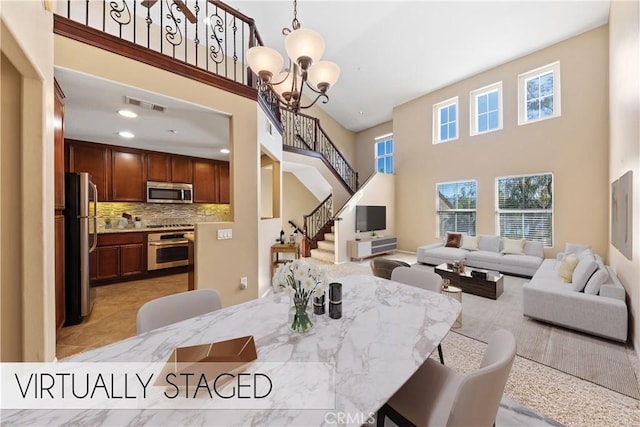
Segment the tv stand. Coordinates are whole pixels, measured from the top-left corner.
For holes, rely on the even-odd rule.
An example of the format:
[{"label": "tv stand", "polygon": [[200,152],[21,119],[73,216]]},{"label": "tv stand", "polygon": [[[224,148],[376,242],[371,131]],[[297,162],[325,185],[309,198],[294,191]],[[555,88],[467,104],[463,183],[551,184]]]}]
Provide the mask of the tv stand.
[{"label": "tv stand", "polygon": [[397,249],[397,237],[373,237],[369,238],[363,238],[359,240],[347,240],[347,255],[352,259],[362,260],[364,258],[392,251]]}]

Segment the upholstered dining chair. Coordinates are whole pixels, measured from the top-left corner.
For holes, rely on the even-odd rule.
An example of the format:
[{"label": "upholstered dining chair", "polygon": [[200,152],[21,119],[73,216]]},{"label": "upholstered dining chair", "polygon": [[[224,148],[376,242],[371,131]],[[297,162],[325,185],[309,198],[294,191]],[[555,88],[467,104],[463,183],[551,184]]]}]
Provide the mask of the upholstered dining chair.
[{"label": "upholstered dining chair", "polygon": [[461,375],[429,358],[416,372],[391,398],[378,412],[377,426],[382,427],[386,415],[399,426],[411,425],[420,426],[490,426],[494,425],[499,406],[516,352],[516,341],[512,333],[506,330],[498,330],[491,335],[479,369],[467,375]]},{"label": "upholstered dining chair", "polygon": [[391,278],[391,274],[394,269],[398,267],[410,267],[410,264],[403,261],[383,258],[375,258],[370,261],[370,266],[374,276],[389,279]]},{"label": "upholstered dining chair", "polygon": [[210,289],[199,289],[161,297],[150,301],[146,303],[138,310],[136,322],[137,330],[137,334],[141,334],[164,326],[213,311],[220,309],[222,306],[220,296],[218,291]]},{"label": "upholstered dining chair", "polygon": [[[441,291],[442,278],[436,273],[432,271],[419,268],[403,267],[399,267],[394,269],[391,275],[391,280],[424,289],[430,291],[440,293]],[[440,343],[437,348],[440,361],[444,366],[443,352]]]}]

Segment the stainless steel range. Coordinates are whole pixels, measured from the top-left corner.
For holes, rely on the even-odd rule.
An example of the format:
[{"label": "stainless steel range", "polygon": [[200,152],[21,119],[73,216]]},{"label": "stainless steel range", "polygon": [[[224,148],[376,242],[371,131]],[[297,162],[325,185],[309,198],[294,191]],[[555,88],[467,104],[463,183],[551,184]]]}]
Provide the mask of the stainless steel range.
[{"label": "stainless steel range", "polygon": [[149,271],[172,267],[185,266],[189,264],[188,253],[188,238],[193,238],[193,231],[176,231],[174,232],[148,233],[148,269]]}]

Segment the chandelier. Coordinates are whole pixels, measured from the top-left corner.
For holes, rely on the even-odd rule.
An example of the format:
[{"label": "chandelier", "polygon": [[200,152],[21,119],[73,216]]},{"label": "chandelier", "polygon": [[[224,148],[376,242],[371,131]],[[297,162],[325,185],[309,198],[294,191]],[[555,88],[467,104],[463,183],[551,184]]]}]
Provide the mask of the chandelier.
[{"label": "chandelier", "polygon": [[[297,18],[297,0],[293,1],[293,14],[292,29],[283,28],[282,33],[285,37],[285,47],[289,60],[289,67],[282,71],[284,61],[279,52],[274,49],[264,46],[256,46],[249,49],[246,55],[247,62],[252,71],[259,76],[259,90],[272,89],[276,96],[280,107],[297,114],[302,109],[311,108],[320,98],[325,105],[329,100],[327,92],[330,87],[336,83],[340,73],[338,65],[333,62],[320,60],[325,48],[324,38],[318,33],[312,30],[302,28]],[[308,98],[316,97],[307,105],[302,105],[302,94],[306,87],[311,93]]]}]

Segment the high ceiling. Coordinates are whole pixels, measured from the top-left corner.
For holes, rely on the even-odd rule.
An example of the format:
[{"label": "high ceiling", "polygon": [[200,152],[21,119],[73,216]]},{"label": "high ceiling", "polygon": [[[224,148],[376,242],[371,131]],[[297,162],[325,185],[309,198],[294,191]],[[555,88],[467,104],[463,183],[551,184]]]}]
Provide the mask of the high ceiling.
[{"label": "high ceiling", "polygon": [[[301,0],[298,4],[298,18],[303,26],[320,32],[325,39],[326,49],[323,58],[337,62],[341,69],[340,79],[329,92],[331,101],[321,107],[347,129],[359,131],[391,120],[393,108],[410,100],[504,63],[607,23],[610,2],[593,0],[549,1],[352,1],[323,1]],[[229,1],[227,3],[253,18],[265,44],[278,50],[285,56],[282,27],[291,27],[293,1]]]}]

